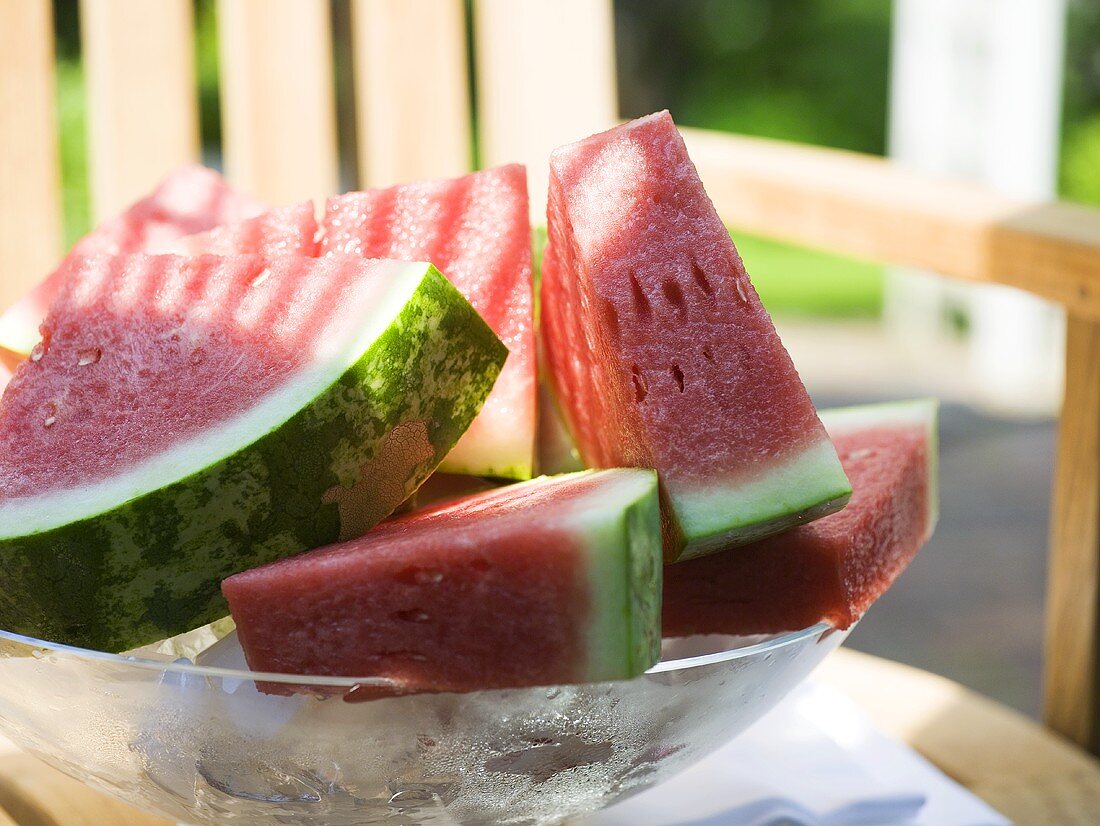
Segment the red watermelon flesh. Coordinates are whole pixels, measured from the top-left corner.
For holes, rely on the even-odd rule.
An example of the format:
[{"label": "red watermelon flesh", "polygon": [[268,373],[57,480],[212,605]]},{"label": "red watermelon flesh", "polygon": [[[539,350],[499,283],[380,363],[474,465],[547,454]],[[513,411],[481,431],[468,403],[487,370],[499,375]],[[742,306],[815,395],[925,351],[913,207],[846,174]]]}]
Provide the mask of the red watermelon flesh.
[{"label": "red watermelon flesh", "polygon": [[[199,166],[186,166],[177,170],[164,179],[150,195],[136,203],[120,215],[103,223],[74,246],[69,256],[115,255],[141,252],[166,253],[182,237],[206,231],[223,224],[237,222],[263,212],[263,205],[231,188],[215,171]],[[62,265],[0,316],[0,350],[8,351],[6,361],[22,360],[39,339],[38,327],[55,297],[60,293],[67,268]]]},{"label": "red watermelon flesh", "polygon": [[205,232],[187,236],[173,243],[169,251],[175,254],[193,256],[204,254],[222,255],[259,254],[267,257],[286,256],[315,257],[318,253],[317,233],[318,229],[313,204],[307,201],[299,204],[273,210],[239,222],[219,226]]},{"label": "red watermelon flesh", "polygon": [[894,582],[933,531],[936,515],[935,405],[931,401],[870,406],[822,414],[854,488],[851,500],[842,511],[738,550],[684,562],[666,569],[662,629],[666,637],[699,634],[745,635],[798,630],[824,621],[842,629],[850,627]]},{"label": "red watermelon flesh", "polygon": [[543,261],[541,328],[548,371],[556,397],[585,464],[591,467],[642,466],[659,470],[665,506],[667,559],[693,557],[751,541],[838,509],[851,493],[838,459],[796,371],[754,289],[728,233],[705,192],[671,117],[663,111],[556,150],[552,157],[546,256]]},{"label": "red watermelon flesh", "polygon": [[70,256],[59,270],[61,290],[42,326],[43,340],[15,374],[0,402],[0,488],[7,499],[80,486],[133,466],[244,411],[306,367],[331,340],[347,337],[342,328],[352,326],[385,289],[384,276],[371,277],[375,263],[347,256],[327,259],[198,256]]},{"label": "red watermelon flesh", "polygon": [[634,676],[654,664],[659,652],[659,597],[661,566],[656,478],[649,470],[611,470],[542,478],[470,496],[383,523],[360,539],[311,552],[230,577],[222,584],[250,667],[258,672],[388,678],[398,683],[397,691],[454,691],[604,680]]},{"label": "red watermelon flesh", "polygon": [[352,253],[372,257],[431,261],[454,283],[509,349],[508,361],[481,413],[440,468],[446,472],[528,479],[533,468],[536,414],[536,362],[533,317],[531,234],[525,169],[517,164],[474,173],[457,179],[436,180],[347,194],[329,200],[322,224],[321,252]]}]

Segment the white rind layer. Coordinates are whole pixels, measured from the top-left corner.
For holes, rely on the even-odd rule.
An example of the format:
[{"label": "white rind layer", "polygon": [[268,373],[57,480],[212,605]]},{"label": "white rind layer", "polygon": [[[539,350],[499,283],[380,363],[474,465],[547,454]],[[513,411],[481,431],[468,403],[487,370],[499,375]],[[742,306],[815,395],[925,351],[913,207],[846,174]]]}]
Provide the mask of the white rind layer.
[{"label": "white rind layer", "polygon": [[[616,469],[599,471],[583,471],[565,478],[587,475],[610,478],[602,487],[578,501],[575,517],[576,532],[582,539],[587,559],[591,611],[587,635],[587,661],[584,678],[592,682],[619,679],[640,673],[653,664],[635,662],[640,641],[634,638],[639,630],[639,618],[635,616],[636,596],[634,590],[647,584],[637,580],[637,570],[651,568],[656,578],[653,599],[660,601],[660,572],[663,565],[656,472],[642,469]],[[647,497],[651,500],[652,522],[646,536],[631,530],[628,511],[636,506],[644,510]],[[652,636],[660,638],[656,628]]]},{"label": "white rind layer", "polygon": [[683,486],[669,489],[668,495],[683,530],[692,539],[721,534],[751,527],[786,514],[797,514],[834,499],[840,499],[850,494],[851,490],[836,458],[835,450],[830,441],[824,439],[781,464],[770,466],[761,478],[724,484],[719,480],[712,480],[691,490],[685,490]]},{"label": "white rind layer", "polygon": [[926,398],[832,409],[820,412],[820,419],[831,436],[876,427],[887,428],[898,425],[915,425],[925,428],[927,435],[928,520],[925,539],[932,535],[939,516],[938,421],[939,402],[935,399]]},{"label": "white rind layer", "polygon": [[277,428],[329,388],[353,366],[399,315],[427,274],[431,264],[379,260],[375,274],[384,289],[371,291],[372,305],[355,324],[343,324],[315,355],[314,363],[235,418],[215,426],[115,476],[77,487],[28,497],[0,501],[0,540],[22,537],[58,528],[114,509],[149,492],[169,486],[227,458]]}]

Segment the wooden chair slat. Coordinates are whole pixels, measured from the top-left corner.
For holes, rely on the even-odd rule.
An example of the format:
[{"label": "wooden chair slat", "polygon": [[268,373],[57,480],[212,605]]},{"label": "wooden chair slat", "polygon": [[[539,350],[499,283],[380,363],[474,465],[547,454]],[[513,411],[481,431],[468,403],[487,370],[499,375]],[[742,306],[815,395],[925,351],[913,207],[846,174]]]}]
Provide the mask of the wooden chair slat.
[{"label": "wooden chair slat", "polygon": [[359,172],[361,186],[385,186],[417,179],[456,176],[469,171],[471,162],[470,106],[467,65],[465,13],[463,0],[353,0],[352,11]]},{"label": "wooden chair slat", "polygon": [[1045,653],[1044,717],[1049,726],[1100,755],[1100,686],[1097,681],[1100,640],[1100,440],[1100,324],[1070,316],[1067,325],[1065,395],[1060,427],[1051,518],[1051,546],[1048,564],[1047,617]]},{"label": "wooden chair slat", "polygon": [[177,166],[199,159],[199,136],[193,38],[193,16],[191,0],[82,0],[80,7],[82,43],[88,106],[89,170],[94,218],[97,222],[114,215],[151,190],[159,180]]},{"label": "wooden chair slat", "polygon": [[932,270],[948,276],[1017,287],[1059,303],[1079,316],[1100,321],[1100,210],[1066,204],[1035,204],[1002,197],[980,186],[931,178],[880,158],[839,151],[693,129],[683,129],[689,150],[721,217],[736,228],[839,253]]},{"label": "wooden chair slat", "polygon": [[338,172],[330,10],[328,3],[311,0],[219,0],[218,8],[223,144],[227,174],[236,185],[264,200],[279,205],[334,194],[338,183]]},{"label": "wooden chair slat", "polygon": [[611,0],[475,0],[474,9],[479,131],[482,166],[491,166],[516,161],[527,164],[533,221],[544,223],[548,173],[548,156],[555,147],[614,125],[618,112],[614,58]]},{"label": "wooden chair slat", "polygon": [[61,244],[60,177],[57,136],[51,3],[47,0],[0,0],[0,181],[4,181],[0,191],[0,307],[6,307],[33,284],[42,279],[57,262]]}]

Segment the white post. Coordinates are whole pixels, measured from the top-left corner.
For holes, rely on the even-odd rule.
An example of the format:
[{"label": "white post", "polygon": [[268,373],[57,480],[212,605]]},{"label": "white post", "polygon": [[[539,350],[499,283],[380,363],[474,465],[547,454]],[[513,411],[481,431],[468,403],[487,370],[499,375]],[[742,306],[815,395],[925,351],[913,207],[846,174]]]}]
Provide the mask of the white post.
[{"label": "white post", "polygon": [[[982,182],[1008,195],[1043,200],[1054,196],[1064,44],[1065,0],[895,0],[890,119],[890,156],[925,171]],[[1057,311],[1038,300],[1006,288],[986,287],[965,293],[904,271],[892,274],[887,293],[887,319],[904,337],[940,335],[945,306],[954,300],[968,308],[971,327],[968,370],[979,399],[995,407],[1020,412],[1053,410],[1060,396],[1062,319]]]}]

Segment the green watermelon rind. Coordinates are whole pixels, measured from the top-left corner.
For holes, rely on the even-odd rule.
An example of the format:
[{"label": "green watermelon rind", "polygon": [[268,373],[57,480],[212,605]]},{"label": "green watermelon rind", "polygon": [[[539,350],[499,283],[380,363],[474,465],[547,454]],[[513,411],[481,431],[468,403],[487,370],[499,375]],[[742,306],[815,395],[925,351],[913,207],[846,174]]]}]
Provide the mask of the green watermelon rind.
[{"label": "green watermelon rind", "polygon": [[[390,298],[370,310],[358,341],[348,347],[311,400],[295,399],[281,410],[270,410],[271,393],[260,405],[280,417],[260,426],[223,453],[197,439],[177,448],[167,467],[191,467],[184,475],[145,477],[145,488],[112,502],[103,502],[99,484],[79,495],[53,494],[0,504],[0,597],[0,627],[18,633],[87,648],[122,651],[188,631],[228,614],[219,584],[227,575],[342,539],[340,506],[330,498],[333,491],[357,489],[370,504],[368,513],[356,513],[357,528],[364,531],[399,505],[435,468],[478,413],[507,355],[507,350],[471,306],[440,272],[428,264],[394,264]],[[426,434],[425,455],[392,476],[368,470],[392,434],[404,425]]]},{"label": "green watermelon rind", "polygon": [[849,501],[852,490],[831,441],[823,438],[784,462],[772,465],[755,478],[739,480],[727,485],[717,480],[709,480],[688,491],[682,483],[674,492],[666,492],[683,547],[675,561],[682,561],[750,543],[840,510]]},{"label": "green watermelon rind", "polygon": [[644,672],[659,660],[661,641],[661,594],[663,574],[663,558],[657,476],[654,471],[639,469],[618,469],[606,471],[587,471],[550,478],[563,479],[584,475],[614,475],[601,493],[599,505],[587,500],[578,530],[586,550],[591,608],[587,636],[587,662],[584,679],[590,683],[632,678]]},{"label": "green watermelon rind", "polygon": [[938,421],[939,401],[933,397],[909,400],[886,402],[825,410],[820,412],[820,418],[830,435],[854,431],[864,430],[870,427],[887,427],[900,424],[916,424],[924,427],[927,435],[928,525],[926,539],[931,535],[938,521],[939,515]]}]

